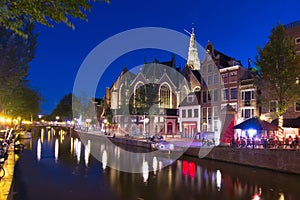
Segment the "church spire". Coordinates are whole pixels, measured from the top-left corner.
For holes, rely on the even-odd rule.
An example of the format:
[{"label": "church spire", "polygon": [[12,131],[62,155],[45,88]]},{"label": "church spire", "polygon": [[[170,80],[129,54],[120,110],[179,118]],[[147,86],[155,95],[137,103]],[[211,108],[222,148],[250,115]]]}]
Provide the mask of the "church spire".
[{"label": "church spire", "polygon": [[187,64],[191,69],[196,70],[200,70],[200,63],[198,55],[196,39],[195,38],[194,27],[192,27],[192,33],[190,35],[190,39],[188,55]]}]

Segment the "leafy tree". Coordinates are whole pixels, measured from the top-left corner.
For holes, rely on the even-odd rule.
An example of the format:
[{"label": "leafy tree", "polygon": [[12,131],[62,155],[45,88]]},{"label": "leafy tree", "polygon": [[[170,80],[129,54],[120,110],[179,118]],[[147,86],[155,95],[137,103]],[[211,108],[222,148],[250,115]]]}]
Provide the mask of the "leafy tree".
[{"label": "leafy tree", "polygon": [[[97,2],[101,0],[17,0],[19,1],[11,0],[0,0],[0,25],[11,30],[19,35],[27,37],[27,33],[23,31],[22,27],[24,27],[24,22],[35,22],[52,27],[54,25],[50,22],[60,23],[64,23],[74,29],[74,24],[68,20],[71,18],[77,18],[87,20],[86,12],[91,10],[93,2]],[[105,2],[109,2],[109,0],[104,0]]]},{"label": "leafy tree", "polygon": [[282,127],[282,116],[288,108],[289,106],[293,105],[295,99],[299,97],[300,91],[300,87],[297,83],[300,77],[300,57],[296,55],[294,44],[293,40],[285,35],[285,29],[283,25],[278,25],[271,30],[271,34],[269,37],[269,41],[264,48],[258,48],[258,54],[256,57],[256,64],[258,68],[258,75],[256,81],[257,86],[262,92],[261,99],[263,103],[268,103],[272,100],[277,100],[277,109],[276,114],[279,119],[281,119],[278,126]]},{"label": "leafy tree", "polygon": [[[39,108],[39,103],[41,99],[37,91],[31,90],[27,85],[26,77],[28,72],[29,62],[34,58],[37,39],[37,34],[33,34],[34,24],[27,23],[23,28],[24,32],[29,36],[26,39],[15,34],[15,33],[0,26],[0,94],[0,113],[6,114],[23,116],[27,113],[35,113]],[[26,106],[29,103],[35,103],[35,106]],[[21,102],[21,100],[24,96],[24,98]],[[30,110],[32,109],[36,111]],[[23,108],[20,107],[24,106]]]},{"label": "leafy tree", "polygon": [[23,118],[29,119],[33,116],[35,116],[36,117],[41,110],[40,109],[40,104],[43,100],[38,91],[34,90],[30,88],[25,84],[21,84],[11,95],[11,99],[12,99],[11,103],[6,107],[9,111],[10,116],[14,117],[18,117],[19,116]]},{"label": "leafy tree", "polygon": [[50,115],[52,121],[53,120],[58,116],[60,117],[60,120],[66,121],[64,120],[69,120],[73,119],[72,106],[72,101],[73,95],[71,94],[67,94],[69,95],[65,95],[60,101]]}]

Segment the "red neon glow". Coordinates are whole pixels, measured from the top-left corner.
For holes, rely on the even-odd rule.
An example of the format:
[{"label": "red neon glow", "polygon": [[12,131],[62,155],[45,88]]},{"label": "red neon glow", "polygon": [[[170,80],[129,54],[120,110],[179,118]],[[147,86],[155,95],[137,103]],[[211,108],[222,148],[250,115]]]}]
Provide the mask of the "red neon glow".
[{"label": "red neon glow", "polygon": [[182,168],[183,172],[182,170],[184,176],[186,176],[188,173],[189,169],[187,168],[189,168],[188,163],[188,161],[183,161],[183,165],[182,163],[183,167]]},{"label": "red neon glow", "polygon": [[194,178],[195,176],[196,171],[196,167],[194,162],[190,162],[189,165],[189,174],[191,178]]}]

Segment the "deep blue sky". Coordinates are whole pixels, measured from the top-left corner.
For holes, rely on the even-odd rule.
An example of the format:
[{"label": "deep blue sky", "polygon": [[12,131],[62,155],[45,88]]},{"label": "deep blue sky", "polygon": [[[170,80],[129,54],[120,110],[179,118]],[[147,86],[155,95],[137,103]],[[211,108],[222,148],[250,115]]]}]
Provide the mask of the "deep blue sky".
[{"label": "deep blue sky", "polygon": [[[77,29],[73,30],[63,24],[59,24],[52,28],[39,25],[35,28],[39,34],[36,58],[30,63],[29,78],[32,87],[37,88],[46,101],[42,104],[42,114],[50,113],[63,96],[71,92],[76,74],[82,62],[91,50],[101,42],[117,33],[130,29],[149,26],[169,28],[184,33],[184,29],[190,30],[194,21],[197,42],[204,47],[209,39],[218,50],[241,61],[245,67],[249,56],[253,61],[257,52],[256,48],[259,46],[263,47],[268,40],[271,28],[279,22],[286,24],[300,19],[299,12],[299,2],[295,0],[275,1],[252,0],[238,1],[231,0],[223,1],[213,1],[189,0],[185,1],[163,0],[111,0],[111,4],[98,3],[88,15],[88,22],[72,19]],[[130,68],[143,63],[145,59],[151,62],[155,56],[158,60],[166,60],[171,58],[171,54],[155,51],[151,52],[140,52],[122,57],[111,65],[108,73],[101,81],[97,97],[102,97],[104,93],[104,88],[111,85],[125,65]],[[178,65],[184,66],[184,61],[178,60]]]}]

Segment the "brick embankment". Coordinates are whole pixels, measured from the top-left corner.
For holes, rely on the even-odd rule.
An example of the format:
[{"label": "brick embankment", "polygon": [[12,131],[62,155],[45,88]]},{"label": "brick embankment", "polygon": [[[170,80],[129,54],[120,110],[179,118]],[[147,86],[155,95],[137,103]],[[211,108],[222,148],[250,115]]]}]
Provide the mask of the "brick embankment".
[{"label": "brick embankment", "polygon": [[[220,147],[215,147],[203,158],[207,159],[216,160],[226,162],[250,166],[263,168],[281,172],[289,173],[298,174],[300,175],[300,150],[288,149],[252,149],[242,148]],[[189,148],[185,153],[185,155],[199,157],[199,148]]]}]

